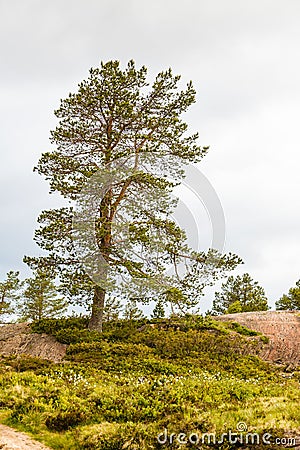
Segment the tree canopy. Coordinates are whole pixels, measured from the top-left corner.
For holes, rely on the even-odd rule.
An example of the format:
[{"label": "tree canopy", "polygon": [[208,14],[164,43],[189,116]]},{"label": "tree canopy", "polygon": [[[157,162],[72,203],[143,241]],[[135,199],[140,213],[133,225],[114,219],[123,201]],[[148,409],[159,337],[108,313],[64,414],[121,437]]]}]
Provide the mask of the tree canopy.
[{"label": "tree canopy", "polygon": [[288,294],[284,294],[275,304],[277,310],[300,310],[300,280],[298,280],[295,287],[290,288]]},{"label": "tree canopy", "polygon": [[66,300],[58,295],[58,291],[52,276],[48,272],[41,269],[38,269],[32,278],[27,278],[24,282],[24,288],[20,299],[18,303],[18,314],[22,320],[26,321],[29,320],[33,321],[36,320],[40,320],[44,318],[59,318],[67,311],[67,304]]},{"label": "tree canopy", "polygon": [[7,314],[13,313],[13,302],[19,298],[21,288],[22,284],[19,278],[19,272],[9,271],[7,274],[6,279],[2,282],[0,282],[0,316]]},{"label": "tree canopy", "polygon": [[268,304],[264,289],[260,286],[256,280],[255,282],[247,272],[241,276],[235,276],[237,277],[230,276],[225,283],[222,284],[220,293],[216,291],[211,314],[215,315],[255,311],[263,311],[268,310]]}]

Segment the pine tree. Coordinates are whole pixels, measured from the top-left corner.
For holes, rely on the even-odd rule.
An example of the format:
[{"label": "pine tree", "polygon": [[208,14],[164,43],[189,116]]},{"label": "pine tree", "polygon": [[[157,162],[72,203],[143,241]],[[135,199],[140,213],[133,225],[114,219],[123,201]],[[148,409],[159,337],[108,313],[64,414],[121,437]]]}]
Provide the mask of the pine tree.
[{"label": "pine tree", "polygon": [[18,313],[22,321],[31,320],[29,321],[39,320],[46,318],[59,318],[67,311],[67,304],[66,300],[58,295],[57,287],[54,282],[50,274],[40,269],[34,274],[33,278],[29,278],[25,280],[25,288],[22,295],[22,298],[19,302],[19,309]]},{"label": "pine tree", "polygon": [[103,316],[103,321],[105,322],[118,320],[121,313],[123,309],[122,303],[119,298],[113,297],[107,297],[104,307]]},{"label": "pine tree", "polygon": [[164,318],[165,316],[165,311],[163,303],[163,302],[161,299],[157,301],[152,313],[152,317],[156,319]]},{"label": "pine tree", "polygon": [[241,276],[234,277],[230,276],[224,284],[222,284],[221,291],[215,293],[215,297],[211,314],[215,315],[232,313],[237,312],[263,311],[268,310],[268,305],[264,290],[261,286],[258,285],[258,282],[254,281],[248,273],[246,273]]},{"label": "pine tree", "polygon": [[14,311],[13,304],[12,302],[18,299],[20,294],[20,290],[22,285],[22,283],[19,278],[19,272],[11,271],[7,272],[6,280],[0,283],[0,316],[13,313]]},{"label": "pine tree", "polygon": [[275,304],[276,306],[276,310],[300,310],[300,281],[299,279],[296,283],[296,287],[294,287],[290,288],[288,294],[284,294]]},{"label": "pine tree", "polygon": [[124,318],[127,320],[139,320],[144,318],[145,317],[142,310],[138,307],[137,302],[135,299],[130,299],[127,303],[125,307],[124,314]]},{"label": "pine tree", "polygon": [[[162,299],[180,308],[189,307],[198,301],[204,286],[235,267],[241,260],[235,255],[220,255],[212,249],[207,254],[195,252],[188,248],[184,231],[179,228],[171,218],[176,203],[171,196],[172,187],[181,183],[186,164],[200,161],[208,149],[197,144],[198,134],[187,135],[187,124],[180,118],[195,101],[195,92],[191,82],[184,90],[178,90],[179,76],[173,76],[171,69],[158,74],[150,88],[146,78],[147,72],[145,66],[138,70],[131,60],[125,70],[121,69],[118,61],[110,61],[91,71],[88,79],[79,84],[78,91],[65,99],[55,113],[59,121],[55,130],[51,132],[51,141],[56,149],[42,155],[35,170],[50,182],[50,192],[57,192],[70,201],[76,201],[78,211],[74,212],[72,206],[42,212],[38,220],[41,226],[36,232],[35,239],[39,246],[48,252],[48,256],[23,258],[32,269],[41,268],[55,270],[60,279],[60,288],[70,301],[91,306],[90,329],[101,331],[106,298],[110,296],[129,298],[134,295],[144,298],[160,294]],[[189,269],[180,277],[178,267],[184,264],[190,260]],[[172,263],[174,268],[174,275],[167,277],[164,270]],[[99,185],[102,189],[99,201]]]}]

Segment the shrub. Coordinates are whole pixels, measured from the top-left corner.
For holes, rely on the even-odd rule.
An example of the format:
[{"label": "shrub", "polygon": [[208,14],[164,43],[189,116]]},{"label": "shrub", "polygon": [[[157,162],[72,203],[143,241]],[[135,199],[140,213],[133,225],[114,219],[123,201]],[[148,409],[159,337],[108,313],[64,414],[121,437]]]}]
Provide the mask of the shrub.
[{"label": "shrub", "polygon": [[77,343],[69,346],[67,350],[67,355],[74,355],[78,353],[85,353],[83,354],[91,353],[93,354],[98,352],[106,356],[129,356],[131,355],[136,357],[149,355],[154,352],[150,348],[144,345],[140,344],[128,343],[129,344],[121,343],[111,343],[104,341],[99,342],[90,342]]},{"label": "shrub", "polygon": [[160,448],[162,447],[155,442],[155,437],[160,432],[151,424],[138,424],[130,422],[122,424],[104,422],[100,425],[95,425],[91,427],[84,427],[80,432],[78,443],[80,449],[85,450],[141,450],[143,449],[148,450],[156,448]]},{"label": "shrub", "polygon": [[65,431],[87,421],[87,417],[86,413],[79,408],[72,408],[66,411],[59,411],[55,413],[48,415],[46,419],[45,423],[48,429],[61,432],[61,431]]},{"label": "shrub", "polygon": [[242,335],[249,336],[257,336],[262,334],[258,332],[257,332],[235,322],[231,322],[231,328],[238,333]]},{"label": "shrub", "polygon": [[69,317],[71,318],[53,319],[43,319],[36,321],[31,324],[31,331],[34,333],[40,333],[38,334],[44,333],[49,334],[55,336],[57,332],[63,329],[70,329],[68,328],[83,330],[81,329],[87,328],[88,324],[88,317]]},{"label": "shrub", "polygon": [[91,331],[87,329],[69,328],[63,328],[56,332],[55,336],[58,341],[65,344],[73,344],[83,342],[90,342],[99,341],[103,338],[102,334],[96,331]]},{"label": "shrub", "polygon": [[36,357],[32,357],[24,355],[20,356],[22,357],[14,357],[14,358],[10,360],[10,364],[11,368],[17,370],[15,371],[20,372],[31,371],[40,372],[51,366],[52,362],[48,360],[42,359]]}]

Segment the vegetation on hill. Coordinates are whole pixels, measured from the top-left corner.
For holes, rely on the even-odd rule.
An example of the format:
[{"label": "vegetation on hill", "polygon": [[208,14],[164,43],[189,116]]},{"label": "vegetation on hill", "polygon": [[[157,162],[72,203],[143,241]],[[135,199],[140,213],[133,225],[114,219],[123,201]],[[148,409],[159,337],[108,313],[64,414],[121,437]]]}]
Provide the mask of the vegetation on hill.
[{"label": "vegetation on hill", "polygon": [[65,299],[57,295],[57,289],[54,282],[49,273],[41,270],[37,270],[33,278],[28,278],[25,282],[25,288],[22,294],[22,301],[19,301],[18,312],[22,320],[26,321],[31,320],[40,320],[45,317],[60,317],[66,313],[67,309],[67,303]]},{"label": "vegetation on hill", "polygon": [[276,309],[279,310],[300,310],[300,280],[298,280],[295,287],[290,288],[288,294],[284,294],[276,303]]},{"label": "vegetation on hill", "polygon": [[[178,442],[178,434],[183,433],[189,436],[196,432],[200,439],[206,432],[215,433],[219,440],[222,433],[235,432],[240,423],[247,424],[249,432],[270,433],[273,437],[284,436],[299,429],[299,372],[283,373],[276,367],[260,360],[255,354],[264,341],[263,337],[246,328],[197,316],[187,316],[183,318],[127,320],[104,323],[103,333],[87,330],[88,318],[50,319],[36,322],[31,326],[34,332],[47,332],[53,334],[59,341],[69,343],[65,363],[54,364],[36,359],[10,357],[0,359],[0,403],[6,423],[31,433],[54,449],[88,449],[115,450],[128,449],[199,448],[191,443],[183,446]],[[201,446],[202,448],[231,449],[238,445],[225,442]],[[172,443],[160,444],[157,438],[164,439],[164,432],[177,434]],[[263,444],[264,449],[271,448]]]},{"label": "vegetation on hill", "polygon": [[220,292],[216,292],[212,310],[210,313],[214,315],[256,311],[264,311],[268,310],[268,302],[263,288],[259,286],[258,282],[253,280],[249,274],[247,272],[241,276],[235,276],[237,277],[230,276],[225,283],[222,284]]},{"label": "vegetation on hill", "polygon": [[4,315],[10,314],[12,311],[12,301],[18,299],[18,291],[20,287],[19,272],[9,271],[6,276],[6,279],[0,283],[0,318]]}]

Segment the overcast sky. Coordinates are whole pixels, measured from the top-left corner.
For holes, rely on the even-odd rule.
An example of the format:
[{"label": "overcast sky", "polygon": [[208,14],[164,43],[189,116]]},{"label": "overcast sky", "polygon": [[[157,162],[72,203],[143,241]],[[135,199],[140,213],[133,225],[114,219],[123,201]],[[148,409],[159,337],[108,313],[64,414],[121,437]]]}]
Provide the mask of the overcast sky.
[{"label": "overcast sky", "polygon": [[[27,270],[22,261],[24,255],[38,254],[39,250],[32,240],[37,217],[41,210],[58,204],[58,200],[48,195],[48,184],[32,170],[42,152],[49,150],[49,132],[55,125],[53,110],[58,106],[60,98],[65,98],[88,73],[88,69],[103,60],[118,59],[124,65],[133,58],[138,66],[147,65],[150,77],[170,66],[186,82],[192,80],[197,91],[197,102],[185,117],[192,129],[200,131],[200,144],[210,145],[209,153],[198,167],[218,193],[226,218],[226,250],[239,254],[245,263],[236,273],[248,271],[265,289],[271,305],[300,278],[300,202],[299,198],[300,96],[300,0],[255,0],[251,1],[229,0],[184,0],[131,0],[0,0],[1,69],[0,134],[0,193],[1,215],[0,241],[1,247],[0,269],[2,278],[9,269],[20,270],[24,276]],[[205,305],[209,306],[211,299],[208,294]]]}]

